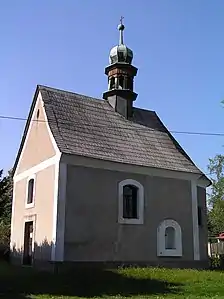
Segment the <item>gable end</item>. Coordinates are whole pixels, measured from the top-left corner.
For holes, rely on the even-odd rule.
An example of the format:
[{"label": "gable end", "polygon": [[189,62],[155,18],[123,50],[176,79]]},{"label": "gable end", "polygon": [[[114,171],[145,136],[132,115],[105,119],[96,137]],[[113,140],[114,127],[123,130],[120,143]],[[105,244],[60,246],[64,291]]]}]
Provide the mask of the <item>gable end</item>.
[{"label": "gable end", "polygon": [[41,92],[38,87],[37,87],[31,106],[20,145],[19,149],[13,169],[13,176],[14,176],[54,156],[60,152],[57,145],[49,126],[47,117],[43,103]]}]

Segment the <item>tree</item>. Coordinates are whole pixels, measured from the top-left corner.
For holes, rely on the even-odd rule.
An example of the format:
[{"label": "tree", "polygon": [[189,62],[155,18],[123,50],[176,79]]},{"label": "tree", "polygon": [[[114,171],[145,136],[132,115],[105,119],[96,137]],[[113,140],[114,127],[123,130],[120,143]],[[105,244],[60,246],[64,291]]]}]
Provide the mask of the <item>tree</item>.
[{"label": "tree", "polygon": [[5,254],[7,248],[8,248],[10,240],[10,228],[11,216],[12,198],[13,188],[12,171],[9,171],[7,176],[3,177],[3,170],[0,170],[0,255]]},{"label": "tree", "polygon": [[11,215],[12,197],[13,182],[12,179],[12,171],[9,171],[7,176],[3,177],[3,170],[0,170],[0,222],[4,222],[6,224],[10,224],[11,219]]},{"label": "tree", "polygon": [[208,213],[208,223],[209,231],[211,235],[217,235],[222,232],[224,232],[224,155],[216,155],[213,159],[209,159],[208,171],[211,176],[212,183],[211,190],[211,191],[208,196],[208,202],[210,209]]}]

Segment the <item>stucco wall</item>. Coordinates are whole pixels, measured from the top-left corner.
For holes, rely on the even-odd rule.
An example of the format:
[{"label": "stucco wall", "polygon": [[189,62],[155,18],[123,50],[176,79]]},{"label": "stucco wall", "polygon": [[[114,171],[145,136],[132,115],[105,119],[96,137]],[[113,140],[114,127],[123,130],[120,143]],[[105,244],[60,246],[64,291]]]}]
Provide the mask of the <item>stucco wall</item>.
[{"label": "stucco wall", "polygon": [[35,182],[35,190],[34,207],[30,208],[26,208],[25,204],[26,202],[26,198],[27,182],[28,178],[23,179],[15,183],[14,190],[14,209],[12,221],[11,243],[11,247],[21,255],[23,250],[24,234],[24,229],[25,221],[34,221],[34,230],[35,252],[35,259],[46,259],[50,260],[52,235],[53,215],[54,191],[55,165],[53,165],[45,169],[36,173]]},{"label": "stucco wall", "polygon": [[[29,133],[27,136],[27,140],[24,146],[23,152],[20,157],[20,160],[17,167],[16,174],[18,174],[52,157],[56,154],[47,129],[47,120],[45,116],[43,106],[43,102],[39,96],[37,100],[36,106],[33,113],[31,124],[30,123],[31,128]],[[39,109],[39,116],[37,120],[37,112]]]},{"label": "stucco wall", "polygon": [[[68,166],[67,196],[66,207],[65,232],[65,247],[64,256],[66,261],[155,261],[162,258],[157,258],[157,227],[161,221],[168,217],[176,220],[180,225],[182,229],[183,245],[183,257],[174,260],[193,260],[192,228],[191,193],[190,181],[155,177],[137,174],[128,174],[128,173],[73,166]],[[125,179],[133,179],[138,181],[144,186],[145,192],[145,204],[144,225],[122,225],[117,223],[118,215],[118,183]]]}]

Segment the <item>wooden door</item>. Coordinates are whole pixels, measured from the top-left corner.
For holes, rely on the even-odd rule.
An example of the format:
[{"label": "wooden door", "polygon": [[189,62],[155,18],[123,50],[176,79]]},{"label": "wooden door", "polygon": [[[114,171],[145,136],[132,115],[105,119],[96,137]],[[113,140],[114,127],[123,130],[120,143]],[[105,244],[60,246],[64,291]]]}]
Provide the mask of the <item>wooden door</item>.
[{"label": "wooden door", "polygon": [[23,260],[23,264],[26,265],[30,265],[32,264],[33,248],[33,221],[28,221],[30,222],[25,222],[24,235],[24,245]]}]

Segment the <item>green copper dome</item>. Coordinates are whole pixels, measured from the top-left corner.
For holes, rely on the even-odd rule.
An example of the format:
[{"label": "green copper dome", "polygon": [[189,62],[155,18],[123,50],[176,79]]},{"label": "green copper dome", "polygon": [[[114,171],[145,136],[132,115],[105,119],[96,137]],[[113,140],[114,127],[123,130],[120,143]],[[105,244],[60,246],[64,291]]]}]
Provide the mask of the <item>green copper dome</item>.
[{"label": "green copper dome", "polygon": [[133,53],[131,49],[130,49],[124,44],[123,39],[123,32],[125,28],[125,26],[121,23],[120,25],[119,23],[118,29],[120,32],[120,36],[119,45],[112,48],[110,52],[109,60],[110,64],[119,63],[126,63],[131,64],[132,62],[133,57]]}]

